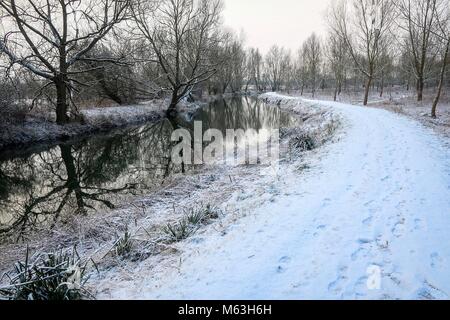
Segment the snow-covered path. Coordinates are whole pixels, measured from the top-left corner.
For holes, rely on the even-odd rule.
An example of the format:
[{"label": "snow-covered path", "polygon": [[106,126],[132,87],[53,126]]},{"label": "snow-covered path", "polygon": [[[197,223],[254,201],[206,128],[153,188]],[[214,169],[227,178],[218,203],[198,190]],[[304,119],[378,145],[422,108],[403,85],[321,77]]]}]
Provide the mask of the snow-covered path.
[{"label": "snow-covered path", "polygon": [[[450,155],[440,138],[417,123],[386,111],[327,102],[319,104],[332,108],[341,114],[345,120],[346,132],[341,140],[320,150],[314,165],[307,174],[286,177],[284,182],[291,190],[283,190],[276,200],[255,209],[253,214],[241,219],[227,234],[209,237],[195,247],[196,252],[185,257],[178,271],[171,272],[157,283],[142,283],[138,294],[140,298],[174,299],[402,299],[448,299],[450,293]],[[376,284],[377,269],[382,271],[380,289],[369,289],[367,283],[371,271]]]}]

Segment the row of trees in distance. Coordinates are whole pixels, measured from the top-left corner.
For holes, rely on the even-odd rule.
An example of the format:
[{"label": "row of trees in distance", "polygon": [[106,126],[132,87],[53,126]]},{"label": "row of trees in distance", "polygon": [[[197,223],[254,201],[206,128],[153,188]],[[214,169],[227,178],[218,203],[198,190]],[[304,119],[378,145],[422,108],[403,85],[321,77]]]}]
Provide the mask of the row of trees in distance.
[{"label": "row of trees in distance", "polygon": [[[169,101],[168,115],[174,114],[178,103],[183,99],[209,94],[275,91],[295,91],[315,97],[318,90],[332,90],[335,101],[343,91],[352,89],[361,94],[364,106],[368,104],[371,90],[376,88],[381,97],[388,86],[403,86],[408,90],[415,90],[418,102],[423,100],[425,87],[435,88],[431,115],[435,116],[440,97],[448,82],[450,34],[450,11],[447,0],[333,0],[324,20],[328,27],[327,35],[319,36],[314,33],[294,52],[275,45],[264,55],[258,48],[246,48],[244,37],[225,28],[222,19],[223,3],[219,0],[0,0],[0,108],[27,101],[31,109],[36,105],[47,105],[55,110],[57,124],[64,124],[77,116],[79,106],[106,98],[120,104],[129,104],[144,100],[166,97]],[[297,42],[293,34],[292,41]]]}]

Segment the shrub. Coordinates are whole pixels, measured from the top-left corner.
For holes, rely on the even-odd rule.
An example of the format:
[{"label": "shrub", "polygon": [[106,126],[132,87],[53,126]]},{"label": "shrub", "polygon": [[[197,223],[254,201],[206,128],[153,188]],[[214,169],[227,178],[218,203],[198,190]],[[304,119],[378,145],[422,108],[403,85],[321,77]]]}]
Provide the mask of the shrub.
[{"label": "shrub", "polygon": [[290,144],[291,148],[293,148],[297,149],[301,151],[308,151],[312,150],[316,147],[316,143],[314,138],[308,134],[306,133],[301,133],[291,139]]},{"label": "shrub", "polygon": [[337,130],[340,124],[341,123],[337,120],[333,119],[326,125],[325,130],[326,134],[328,137],[333,135]]},{"label": "shrub", "polygon": [[28,113],[28,107],[17,102],[18,97],[17,96],[15,88],[11,84],[11,83],[4,78],[0,78],[0,122],[7,123],[16,123],[24,121]]},{"label": "shrub", "polygon": [[86,275],[86,265],[82,266],[81,261],[75,248],[70,251],[63,252],[62,250],[52,253],[45,253],[37,255],[34,261],[30,261],[29,252],[28,248],[26,254],[25,261],[16,263],[13,270],[6,275],[9,279],[9,285],[5,287],[0,288],[0,294],[7,299],[12,300],[79,300],[90,295],[84,287],[87,280]]}]

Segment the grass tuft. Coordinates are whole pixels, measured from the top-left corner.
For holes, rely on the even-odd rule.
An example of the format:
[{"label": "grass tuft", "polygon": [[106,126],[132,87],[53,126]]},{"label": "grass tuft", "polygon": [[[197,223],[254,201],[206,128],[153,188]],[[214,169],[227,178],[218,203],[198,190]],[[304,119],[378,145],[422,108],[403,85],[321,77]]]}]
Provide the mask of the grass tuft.
[{"label": "grass tuft", "polygon": [[117,256],[124,257],[124,258],[129,257],[132,251],[134,245],[131,233],[127,229],[122,237],[119,238],[114,247],[114,251]]},{"label": "grass tuft", "polygon": [[0,296],[9,300],[79,300],[91,296],[84,286],[87,280],[86,273],[86,265],[82,265],[78,254],[75,248],[70,251],[59,251],[52,253],[44,253],[30,258],[28,248],[26,254],[25,261],[16,263],[13,270],[5,275],[9,278],[9,285],[5,287],[0,287]]},{"label": "grass tuft", "polygon": [[179,242],[186,239],[190,236],[195,233],[196,229],[195,231],[194,225],[190,224],[187,218],[182,218],[179,222],[172,224],[167,224],[163,229],[163,231],[168,237],[169,242]]},{"label": "grass tuft", "polygon": [[208,205],[190,209],[181,220],[175,223],[171,224],[167,224],[163,229],[164,234],[168,237],[168,242],[179,242],[186,239],[194,234],[201,226],[209,223],[210,221],[218,218],[220,213],[219,209],[208,204]]}]

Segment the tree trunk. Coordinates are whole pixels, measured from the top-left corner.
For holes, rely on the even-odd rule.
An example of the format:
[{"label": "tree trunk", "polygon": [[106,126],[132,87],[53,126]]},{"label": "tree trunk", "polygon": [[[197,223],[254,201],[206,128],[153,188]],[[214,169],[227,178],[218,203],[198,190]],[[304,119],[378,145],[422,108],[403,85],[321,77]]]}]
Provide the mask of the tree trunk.
[{"label": "tree trunk", "polygon": [[59,49],[59,73],[54,81],[56,88],[57,99],[56,112],[56,121],[58,125],[62,125],[68,123],[69,118],[67,114],[68,109],[67,96],[67,91],[68,80],[67,75],[68,69],[66,59],[66,49],[63,44]]},{"label": "tree trunk", "polygon": [[384,87],[385,83],[383,82],[385,82],[384,77],[384,71],[382,74],[380,89],[380,98],[382,98],[384,93]]},{"label": "tree trunk", "polygon": [[372,82],[372,76],[368,76],[365,88],[364,102],[363,105],[366,106],[368,105],[368,102],[369,94]]},{"label": "tree trunk", "polygon": [[437,105],[438,105],[442,91],[442,88],[444,84],[444,77],[447,65],[447,61],[449,53],[450,45],[450,38],[447,42],[446,50],[444,56],[442,64],[442,66],[440,74],[438,90],[432,106],[431,117],[436,118]]},{"label": "tree trunk", "polygon": [[334,91],[334,100],[336,103],[337,99],[337,96],[338,88],[336,87]]},{"label": "tree trunk", "polygon": [[169,107],[166,112],[166,115],[170,118],[174,117],[177,115],[177,111],[176,108],[179,101],[178,92],[178,90],[173,90],[172,95],[171,101]]},{"label": "tree trunk", "polygon": [[73,192],[75,196],[77,205],[77,213],[82,214],[86,214],[85,202],[84,201],[83,194],[80,183],[78,179],[75,165],[75,161],[72,155],[70,146],[65,146],[61,145],[60,148],[62,158],[66,169],[67,177],[67,185],[68,191]]},{"label": "tree trunk", "polygon": [[63,79],[62,78],[57,80],[56,80],[55,84],[56,88],[57,99],[56,110],[56,121],[58,125],[63,125],[67,123],[69,119],[67,115],[67,111],[68,107],[67,102],[67,89]]},{"label": "tree trunk", "polygon": [[313,100],[315,98],[316,86],[316,81],[314,77],[312,85],[312,96]]},{"label": "tree trunk", "polygon": [[417,101],[421,102],[423,99],[423,97],[424,81],[423,77],[419,77],[417,85]]},{"label": "tree trunk", "polygon": [[101,87],[103,91],[106,95],[109,98],[120,105],[122,105],[124,102],[118,93],[118,89],[117,87],[113,89],[114,88],[109,87],[107,83],[106,82],[104,75],[101,75],[101,78],[99,82]]}]

